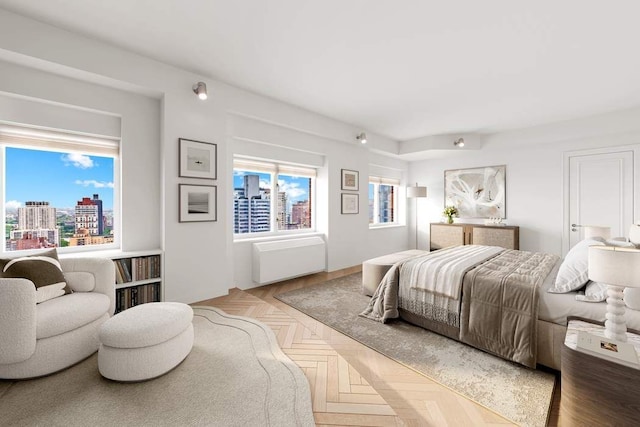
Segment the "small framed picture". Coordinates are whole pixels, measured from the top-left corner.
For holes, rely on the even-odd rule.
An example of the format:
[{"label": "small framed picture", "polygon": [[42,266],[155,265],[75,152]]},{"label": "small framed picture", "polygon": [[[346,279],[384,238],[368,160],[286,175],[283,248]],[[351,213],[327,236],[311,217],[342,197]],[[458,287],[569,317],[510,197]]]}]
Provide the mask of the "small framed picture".
[{"label": "small framed picture", "polygon": [[193,185],[179,184],[179,222],[196,222],[217,221],[217,187],[213,186]]},{"label": "small framed picture", "polygon": [[359,194],[342,193],[341,210],[341,214],[359,214]]},{"label": "small framed picture", "polygon": [[342,169],[341,189],[344,190],[355,191],[359,191],[359,172],[357,171]]},{"label": "small framed picture", "polygon": [[183,177],[209,179],[217,180],[217,144],[179,138],[179,177]]}]

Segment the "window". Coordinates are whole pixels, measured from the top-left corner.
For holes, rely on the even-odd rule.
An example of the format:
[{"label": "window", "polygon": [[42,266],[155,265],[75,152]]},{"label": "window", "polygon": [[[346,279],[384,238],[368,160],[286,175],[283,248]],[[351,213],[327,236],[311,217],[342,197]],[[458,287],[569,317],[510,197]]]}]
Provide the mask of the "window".
[{"label": "window", "polygon": [[118,164],[118,143],[114,141],[104,141],[91,138],[79,139],[74,135],[47,134],[43,132],[34,132],[12,127],[1,127],[0,132],[0,154],[3,160],[4,193],[2,199],[2,207],[4,211],[5,241],[3,251],[7,252],[46,248],[66,248],[79,250],[79,247],[117,248],[117,191],[114,183]]},{"label": "window", "polygon": [[369,225],[386,224],[393,224],[398,222],[397,215],[397,202],[399,181],[394,179],[375,177],[370,175],[369,180]]},{"label": "window", "polygon": [[235,158],[234,163],[234,234],[252,234],[313,229],[313,200],[316,169],[266,162]]}]

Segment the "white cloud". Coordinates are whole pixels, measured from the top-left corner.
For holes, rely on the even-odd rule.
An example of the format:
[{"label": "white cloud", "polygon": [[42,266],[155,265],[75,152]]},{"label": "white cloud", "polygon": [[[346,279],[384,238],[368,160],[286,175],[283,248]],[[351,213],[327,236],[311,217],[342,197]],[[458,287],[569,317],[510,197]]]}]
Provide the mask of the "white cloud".
[{"label": "white cloud", "polygon": [[62,161],[68,166],[70,164],[74,166],[82,169],[86,169],[94,167],[96,165],[92,159],[88,156],[76,153],[68,153],[70,154],[65,154],[61,156]]},{"label": "white cloud", "polygon": [[95,188],[114,188],[114,183],[112,182],[107,182],[92,180],[77,180],[76,179],[75,184],[85,187],[93,186]]},{"label": "white cloud", "polygon": [[290,199],[296,199],[302,196],[308,194],[304,189],[300,188],[298,183],[288,183],[283,180],[278,180],[279,191],[287,194]]},{"label": "white cloud", "polygon": [[264,180],[260,180],[259,183],[259,187],[262,189],[267,189],[271,187],[271,184],[268,182]]},{"label": "white cloud", "polygon": [[10,200],[10,201],[5,202],[5,208],[8,209],[16,209],[22,206],[22,203],[19,201],[14,200]]}]

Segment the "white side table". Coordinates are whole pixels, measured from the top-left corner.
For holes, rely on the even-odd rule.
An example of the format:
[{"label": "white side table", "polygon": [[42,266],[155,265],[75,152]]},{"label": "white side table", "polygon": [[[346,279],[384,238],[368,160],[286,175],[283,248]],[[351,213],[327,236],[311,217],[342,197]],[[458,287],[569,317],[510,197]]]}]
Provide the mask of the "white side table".
[{"label": "white side table", "polygon": [[[559,425],[564,426],[609,425],[623,426],[640,425],[640,369],[629,367],[610,360],[584,353],[577,350],[578,331],[583,331],[604,337],[604,326],[588,321],[571,319],[568,324],[565,343],[562,349],[561,384],[561,399]],[[627,331],[628,343],[635,347],[636,352],[640,355],[640,335]]]}]

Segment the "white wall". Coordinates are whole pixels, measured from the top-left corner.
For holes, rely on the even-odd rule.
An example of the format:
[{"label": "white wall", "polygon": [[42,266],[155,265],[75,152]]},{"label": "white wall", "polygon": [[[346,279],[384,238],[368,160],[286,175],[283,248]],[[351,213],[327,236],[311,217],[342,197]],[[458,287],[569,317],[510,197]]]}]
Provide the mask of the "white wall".
[{"label": "white wall", "polygon": [[[562,254],[562,235],[564,226],[563,175],[563,152],[608,147],[636,145],[640,144],[640,109],[635,109],[532,128],[499,133],[485,136],[484,147],[481,151],[467,152],[461,150],[435,158],[410,164],[410,182],[417,181],[428,187],[429,194],[426,202],[424,228],[420,238],[428,242],[428,222],[441,222],[444,205],[444,170],[506,164],[507,168],[506,183],[506,223],[520,226],[520,249]],[[639,211],[640,188],[636,175],[635,198],[635,208],[636,218]]]},{"label": "white wall", "polygon": [[[0,10],[0,60],[65,76],[81,84],[89,82],[134,93],[161,98],[161,123],[159,128],[143,119],[142,124],[151,133],[160,133],[160,150],[152,152],[137,146],[125,155],[150,165],[158,161],[159,175],[153,167],[148,170],[125,165],[127,177],[130,173],[140,185],[125,188],[123,205],[131,206],[137,228],[135,232],[147,236],[161,236],[161,244],[165,252],[165,300],[192,302],[223,295],[238,282],[245,282],[247,256],[233,245],[232,218],[232,148],[228,142],[234,135],[228,115],[241,115],[274,125],[283,139],[293,130],[309,139],[304,149],[318,152],[326,156],[326,168],[320,171],[317,196],[328,203],[326,211],[319,213],[318,222],[328,241],[328,268],[332,270],[354,265],[373,255],[406,248],[407,232],[405,226],[387,230],[368,231],[366,182],[369,151],[355,146],[355,135],[363,130],[368,134],[368,149],[398,153],[398,143],[357,127],[343,123],[221,83],[205,76],[200,76],[6,11]],[[178,137],[217,143],[218,147],[218,221],[206,223],[178,223],[178,183],[212,183],[212,181],[178,178]],[[340,215],[340,168],[360,170],[360,215]],[[196,81],[204,81],[208,86],[209,100],[202,102],[190,90]],[[154,192],[158,185],[160,190],[159,202],[143,204],[137,197],[148,191]],[[65,102],[72,105],[85,105],[81,92],[71,91]],[[126,127],[122,137],[141,138],[141,131]],[[135,114],[135,109],[122,104],[115,109],[117,114]],[[19,79],[18,94],[27,91],[30,81]],[[395,167],[406,169],[406,162],[391,160]],[[136,249],[146,245],[158,246],[152,241],[134,245]],[[69,83],[65,82],[59,88],[61,98]],[[113,90],[104,89],[102,94],[109,99]],[[44,79],[41,86],[50,86]],[[6,77],[0,73],[0,82]]]}]

